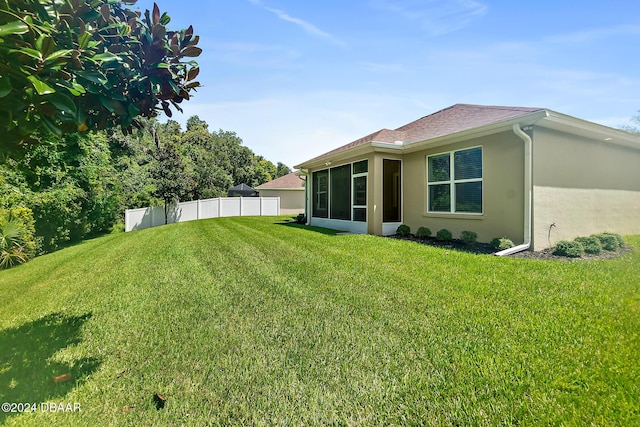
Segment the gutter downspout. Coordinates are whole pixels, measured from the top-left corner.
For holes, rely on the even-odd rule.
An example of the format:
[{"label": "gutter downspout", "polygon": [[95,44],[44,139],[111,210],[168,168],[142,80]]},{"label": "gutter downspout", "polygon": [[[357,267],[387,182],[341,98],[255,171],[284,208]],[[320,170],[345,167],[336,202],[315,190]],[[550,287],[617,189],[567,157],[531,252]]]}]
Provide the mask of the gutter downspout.
[{"label": "gutter downspout", "polygon": [[529,249],[531,245],[532,233],[532,145],[532,138],[522,130],[518,124],[513,124],[513,132],[524,141],[524,167],[525,171],[524,194],[524,239],[523,243],[517,246],[497,252],[493,255],[500,256],[504,256],[509,255]]}]

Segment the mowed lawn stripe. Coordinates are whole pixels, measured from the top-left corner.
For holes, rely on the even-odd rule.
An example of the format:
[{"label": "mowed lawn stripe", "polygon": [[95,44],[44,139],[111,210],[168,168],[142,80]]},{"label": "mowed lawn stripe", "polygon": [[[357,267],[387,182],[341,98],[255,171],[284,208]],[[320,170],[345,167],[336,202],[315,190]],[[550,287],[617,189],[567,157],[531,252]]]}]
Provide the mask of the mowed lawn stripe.
[{"label": "mowed lawn stripe", "polygon": [[[634,424],[639,420],[637,391],[640,276],[638,251],[611,262],[543,262],[473,255],[372,236],[340,235],[281,224],[274,218],[222,218],[173,225],[96,239],[34,260],[18,268],[0,272],[4,334],[52,312],[78,317],[89,314],[78,333],[81,338],[55,350],[50,359],[80,371],[76,385],[57,398],[83,402],[82,414],[56,414],[56,421],[73,425],[109,425],[208,424],[231,425],[316,424],[395,425]],[[4,417],[8,424],[40,425],[50,420],[51,413]],[[17,360],[10,357],[0,376],[2,382],[17,370]],[[156,411],[152,397],[157,392],[168,397],[166,408]],[[98,360],[84,375],[76,366],[84,357]],[[56,394],[55,384],[49,382],[40,394]],[[13,394],[0,383],[0,398]],[[41,269],[50,267],[56,273],[48,277]],[[638,249],[640,241],[636,236],[629,242]]]}]

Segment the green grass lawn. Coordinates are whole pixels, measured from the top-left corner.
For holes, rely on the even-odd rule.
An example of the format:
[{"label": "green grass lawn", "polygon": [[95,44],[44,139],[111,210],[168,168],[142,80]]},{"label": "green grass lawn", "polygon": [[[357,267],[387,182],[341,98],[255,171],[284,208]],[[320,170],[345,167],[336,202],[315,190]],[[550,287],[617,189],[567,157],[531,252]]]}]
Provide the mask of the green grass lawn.
[{"label": "green grass lawn", "polygon": [[[278,224],[281,218],[226,218],[183,223],[95,239],[36,259],[22,266],[0,272],[0,402],[36,402],[38,412],[20,414],[0,413],[0,423],[11,425],[319,425],[640,425],[640,236],[627,239],[637,249],[615,261],[559,262],[502,258],[443,250],[414,243],[365,235],[335,235],[325,230]],[[79,413],[41,412],[40,401],[82,405]],[[166,397],[165,408],[156,410],[154,393]],[[70,373],[73,379],[54,383],[52,377]]]}]

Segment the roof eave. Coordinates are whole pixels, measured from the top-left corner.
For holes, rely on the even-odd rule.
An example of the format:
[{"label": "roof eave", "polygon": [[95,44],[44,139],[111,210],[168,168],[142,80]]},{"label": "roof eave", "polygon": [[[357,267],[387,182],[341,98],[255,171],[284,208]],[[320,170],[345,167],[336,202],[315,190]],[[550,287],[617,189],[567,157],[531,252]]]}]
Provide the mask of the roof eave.
[{"label": "roof eave", "polygon": [[548,116],[536,124],[539,126],[553,130],[566,132],[590,139],[599,140],[612,144],[619,145],[640,150],[640,136],[621,130],[612,128],[596,123],[584,120],[578,118],[553,111],[548,111]]},{"label": "roof eave", "polygon": [[371,142],[344,149],[334,153],[323,155],[297,165],[294,165],[294,168],[299,169],[306,169],[304,170],[319,168],[317,167],[327,166],[344,158],[367,154],[373,151]]},{"label": "roof eave", "polygon": [[528,126],[533,124],[546,117],[549,111],[544,109],[513,118],[451,134],[416,142],[406,143],[396,143],[370,142],[336,152],[320,156],[309,161],[294,166],[294,168],[301,169],[314,169],[320,167],[328,166],[345,158],[374,152],[394,152],[409,153],[421,150],[427,147],[436,147],[453,143],[471,138],[494,134],[511,129],[516,122],[522,126]]}]

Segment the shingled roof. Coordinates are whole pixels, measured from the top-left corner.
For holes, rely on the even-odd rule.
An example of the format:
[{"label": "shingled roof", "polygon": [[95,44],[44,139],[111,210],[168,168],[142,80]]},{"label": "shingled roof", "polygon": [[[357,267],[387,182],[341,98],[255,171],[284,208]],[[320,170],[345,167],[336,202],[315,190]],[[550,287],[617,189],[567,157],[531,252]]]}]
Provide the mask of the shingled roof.
[{"label": "shingled roof", "polygon": [[305,188],[303,186],[304,182],[297,174],[297,172],[292,172],[286,175],[260,185],[256,187],[258,190],[271,189],[298,189],[302,190]]},{"label": "shingled roof", "polygon": [[514,118],[542,110],[541,108],[495,106],[488,106],[464,104],[456,104],[398,128],[397,131],[401,131],[406,132],[407,136],[405,142],[412,143],[452,134]]},{"label": "shingled roof", "polygon": [[383,129],[311,159],[311,161],[361,145],[373,142],[396,144],[400,142],[404,144],[418,142],[453,134],[467,130],[484,126],[515,118],[544,110],[540,108],[497,106],[489,106],[466,104],[456,104],[452,106],[423,117],[393,130]]}]

